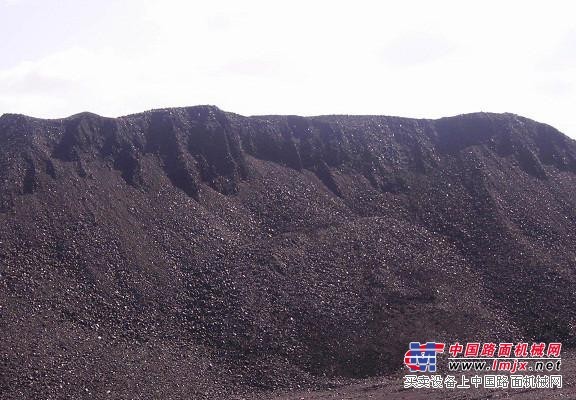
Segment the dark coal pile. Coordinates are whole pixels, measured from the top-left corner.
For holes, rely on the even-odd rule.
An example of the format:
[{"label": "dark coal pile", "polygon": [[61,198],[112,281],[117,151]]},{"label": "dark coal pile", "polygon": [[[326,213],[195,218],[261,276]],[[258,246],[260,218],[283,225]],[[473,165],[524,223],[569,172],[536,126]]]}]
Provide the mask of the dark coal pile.
[{"label": "dark coal pile", "polygon": [[557,340],[572,346],[576,342],[576,143],[549,126],[510,114],[474,114],[436,120],[421,120],[374,116],[331,116],[304,118],[293,116],[244,117],[205,106],[153,111],[112,120],[87,113],[60,120],[42,120],[16,115],[2,115],[0,123],[0,399],[52,399],[77,398],[122,399],[212,399],[274,389],[286,391],[322,386],[331,381],[384,375],[399,369],[409,340]]}]

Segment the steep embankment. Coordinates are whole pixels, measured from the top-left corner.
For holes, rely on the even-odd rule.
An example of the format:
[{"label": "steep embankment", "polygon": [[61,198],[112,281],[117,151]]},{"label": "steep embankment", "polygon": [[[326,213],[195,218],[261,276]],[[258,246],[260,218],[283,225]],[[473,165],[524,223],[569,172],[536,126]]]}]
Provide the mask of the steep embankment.
[{"label": "steep embankment", "polygon": [[474,114],[436,120],[418,120],[380,116],[243,117],[208,106],[154,111],[111,120],[87,113],[60,120],[42,120],[8,114],[0,117],[0,392],[2,398],[119,398],[217,398],[234,392],[315,384],[332,377],[362,377],[383,374],[399,367],[410,340],[521,339],[574,341],[576,317],[576,143],[549,126],[510,114]]}]

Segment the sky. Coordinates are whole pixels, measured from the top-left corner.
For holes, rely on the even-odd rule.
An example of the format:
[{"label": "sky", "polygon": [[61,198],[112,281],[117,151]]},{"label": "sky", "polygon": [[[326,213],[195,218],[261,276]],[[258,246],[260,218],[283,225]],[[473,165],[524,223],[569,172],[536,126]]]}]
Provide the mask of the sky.
[{"label": "sky", "polygon": [[65,117],[85,110],[112,117],[158,108],[209,104],[244,115],[279,114],[317,115],[322,114],[376,114],[423,118],[434,118],[478,111],[515,113],[549,124],[576,139],[576,2],[569,0],[525,1],[367,0],[332,1],[213,0],[0,0],[0,113],[19,113],[46,118]]}]

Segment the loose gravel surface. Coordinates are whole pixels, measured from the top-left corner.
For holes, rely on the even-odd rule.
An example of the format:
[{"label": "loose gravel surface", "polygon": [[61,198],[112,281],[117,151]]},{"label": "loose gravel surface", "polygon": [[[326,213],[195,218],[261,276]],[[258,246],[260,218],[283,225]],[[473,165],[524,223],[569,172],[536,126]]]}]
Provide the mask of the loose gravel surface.
[{"label": "loose gravel surface", "polygon": [[338,385],[349,396],[426,396],[418,392],[398,391],[398,374],[409,341],[562,341],[567,349],[576,345],[576,143],[551,127],[511,114],[470,114],[431,121],[379,116],[270,116],[244,117],[207,106],[152,111],[114,119],[86,113],[63,119],[42,120],[19,115],[0,116],[0,399],[216,399],[266,393],[304,393],[303,398],[324,398],[338,391],[306,392]]},{"label": "loose gravel surface", "polygon": [[[572,351],[562,355],[562,370],[554,373],[563,375],[563,387],[552,389],[425,389],[404,389],[403,384],[404,372],[394,374],[380,378],[373,378],[343,385],[338,385],[326,390],[311,390],[288,393],[267,393],[246,397],[238,397],[238,399],[253,400],[355,400],[365,399],[380,400],[396,399],[413,400],[459,399],[466,400],[502,399],[523,400],[560,399],[576,399],[576,354]],[[465,374],[468,379],[474,374],[469,372]],[[438,373],[446,375],[446,371],[438,371]]]}]

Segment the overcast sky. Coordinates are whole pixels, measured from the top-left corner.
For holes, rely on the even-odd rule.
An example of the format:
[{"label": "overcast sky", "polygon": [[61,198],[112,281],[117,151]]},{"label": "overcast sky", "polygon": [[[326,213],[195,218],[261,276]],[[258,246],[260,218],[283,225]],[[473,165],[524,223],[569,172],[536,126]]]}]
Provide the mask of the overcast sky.
[{"label": "overcast sky", "polygon": [[86,110],[112,117],[159,107],[213,104],[225,110],[245,114],[377,114],[432,118],[477,111],[512,112],[545,122],[576,138],[576,1],[462,1],[381,1],[322,1],[306,0],[274,1],[98,0],[0,0],[0,112],[22,113],[40,117],[62,117]]}]

